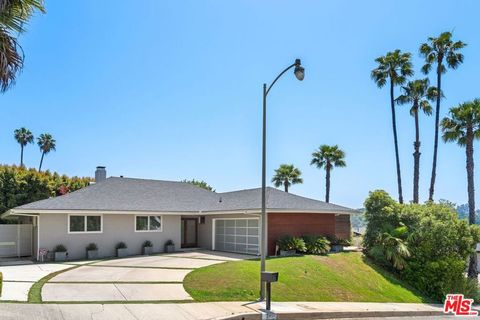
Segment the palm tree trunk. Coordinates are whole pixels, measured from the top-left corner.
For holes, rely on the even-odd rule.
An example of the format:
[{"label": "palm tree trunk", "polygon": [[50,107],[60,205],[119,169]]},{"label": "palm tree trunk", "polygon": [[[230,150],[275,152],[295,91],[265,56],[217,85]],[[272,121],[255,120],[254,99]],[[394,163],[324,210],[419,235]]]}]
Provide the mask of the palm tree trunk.
[{"label": "palm tree trunk", "polygon": [[330,169],[331,171],[329,164],[327,164],[326,169],[326,191],[325,202],[329,203],[330,193]]},{"label": "palm tree trunk", "polygon": [[403,202],[402,188],[401,175],[400,161],[399,159],[398,142],[396,124],[395,106],[394,99],[394,84],[392,79],[390,82],[390,94],[391,104],[392,120],[392,124],[394,139],[396,161],[397,181],[398,187],[399,203],[402,204]]},{"label": "palm tree trunk", "polygon": [[414,153],[413,152],[414,160],[414,168],[413,195],[413,203],[418,203],[419,201],[419,181],[420,159],[420,155],[421,155],[420,151],[419,129],[419,121],[418,110],[416,107],[414,116],[415,122],[415,132]]},{"label": "palm tree trunk", "polygon": [[23,167],[23,152],[24,148],[22,144],[21,147],[21,158],[20,167]]},{"label": "palm tree trunk", "polygon": [[[471,128],[467,128],[466,156],[467,181],[468,195],[469,217],[469,224],[476,224],[475,209],[475,201],[474,178],[474,170],[473,147],[473,141],[474,137],[473,132],[473,128],[469,127]],[[476,252],[471,255],[470,259],[468,271],[468,277],[472,279],[477,279],[478,277],[477,265]]]},{"label": "palm tree trunk", "polygon": [[288,182],[287,178],[284,182],[284,189],[287,194],[288,192]]},{"label": "palm tree trunk", "polygon": [[41,169],[45,153],[46,152],[42,152],[41,159],[39,166],[39,170],[37,171],[41,172]]},{"label": "palm tree trunk", "polygon": [[443,57],[438,61],[440,61],[437,65],[437,88],[438,92],[436,101],[435,128],[434,145],[433,156],[432,169],[430,185],[429,194],[429,201],[433,201],[434,190],[436,177],[437,156],[438,148],[439,129],[440,109],[440,102],[442,93],[441,92],[441,73],[442,63]]}]

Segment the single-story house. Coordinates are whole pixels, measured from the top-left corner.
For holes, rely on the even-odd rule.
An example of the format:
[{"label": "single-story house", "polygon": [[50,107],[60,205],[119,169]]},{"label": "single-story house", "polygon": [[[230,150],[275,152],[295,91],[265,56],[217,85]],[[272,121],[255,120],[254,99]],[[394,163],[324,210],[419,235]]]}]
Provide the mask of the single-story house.
[{"label": "single-story house", "polygon": [[[61,244],[68,248],[69,259],[80,259],[85,257],[85,247],[92,242],[98,244],[99,256],[114,256],[116,243],[126,242],[130,254],[139,254],[144,241],[149,240],[153,243],[155,252],[162,252],[166,240],[173,240],[177,248],[199,247],[204,249],[254,254],[259,254],[259,245],[261,201],[261,188],[221,193],[209,191],[188,183],[181,182],[115,177],[106,178],[105,167],[98,167],[95,175],[96,183],[68,194],[23,205],[7,211],[2,217],[15,216],[27,216],[33,226],[32,245],[32,256],[38,259],[40,249],[53,250],[56,245]],[[341,206],[295,195],[269,187],[266,192],[267,202],[268,254],[274,255],[277,240],[285,235],[299,236],[309,234],[330,236],[340,238],[349,238],[351,233],[350,216],[355,210]]]}]

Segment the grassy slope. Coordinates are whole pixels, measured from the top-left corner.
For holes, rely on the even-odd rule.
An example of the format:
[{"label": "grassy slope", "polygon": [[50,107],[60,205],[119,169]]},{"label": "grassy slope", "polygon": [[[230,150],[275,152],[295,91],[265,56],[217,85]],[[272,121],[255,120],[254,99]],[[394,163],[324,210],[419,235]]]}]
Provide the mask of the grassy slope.
[{"label": "grassy slope", "polygon": [[[311,256],[274,258],[267,261],[267,270],[279,271],[279,282],[272,285],[272,299],[276,301],[344,301],[367,302],[428,302],[421,295],[392,276],[373,267],[365,261],[360,253],[342,253],[326,256]],[[184,284],[186,290],[196,301],[251,301],[258,298],[259,276],[259,260],[248,260],[247,261],[229,262],[198,269],[187,275]]]}]

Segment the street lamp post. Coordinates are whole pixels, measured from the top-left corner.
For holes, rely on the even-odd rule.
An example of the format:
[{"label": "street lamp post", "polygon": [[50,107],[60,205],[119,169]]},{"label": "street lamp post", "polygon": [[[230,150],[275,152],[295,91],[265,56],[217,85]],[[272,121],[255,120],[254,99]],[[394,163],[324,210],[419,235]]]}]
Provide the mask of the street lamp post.
[{"label": "street lamp post", "polygon": [[[268,251],[267,226],[266,197],[266,108],[267,96],[273,86],[282,75],[295,66],[294,73],[297,79],[301,81],[304,79],[304,69],[301,65],[301,59],[296,59],[294,63],[283,70],[268,87],[264,82],[263,87],[263,119],[262,142],[262,179],[261,202],[261,246],[260,250],[261,254],[261,272],[265,272],[265,262]],[[265,297],[265,286],[262,280],[260,280],[260,298],[262,301]]]}]

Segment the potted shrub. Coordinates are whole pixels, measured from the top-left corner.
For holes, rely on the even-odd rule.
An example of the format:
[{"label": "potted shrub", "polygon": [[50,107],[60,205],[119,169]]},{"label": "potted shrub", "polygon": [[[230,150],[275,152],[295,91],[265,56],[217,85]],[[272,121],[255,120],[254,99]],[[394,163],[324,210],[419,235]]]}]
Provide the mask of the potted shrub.
[{"label": "potted shrub", "polygon": [[143,243],[142,249],[142,253],[145,255],[149,255],[153,253],[153,245],[151,241],[147,240]]},{"label": "potted shrub", "polygon": [[165,244],[165,250],[163,250],[167,253],[170,253],[175,252],[175,246],[173,241],[171,240],[167,240]]},{"label": "potted shrub", "polygon": [[55,261],[58,262],[66,261],[68,255],[67,250],[67,249],[64,245],[60,244],[55,247],[54,252]]},{"label": "potted shrub", "polygon": [[303,239],[305,243],[306,250],[305,252],[309,254],[320,255],[327,254],[331,249],[330,245],[330,241],[325,238],[326,237],[308,235],[306,236],[302,236],[302,240]]},{"label": "potted shrub", "polygon": [[340,252],[344,251],[344,247],[346,246],[350,246],[351,245],[351,241],[348,239],[343,239],[335,237],[332,237],[330,241],[331,241],[331,251],[334,252]]},{"label": "potted shrub", "polygon": [[127,251],[127,246],[124,242],[120,242],[116,245],[116,249],[117,257],[123,257],[127,256],[128,252]]},{"label": "potted shrub", "polygon": [[87,255],[87,259],[91,260],[93,259],[97,259],[98,257],[98,248],[96,244],[97,243],[90,243],[86,248]]},{"label": "potted shrub", "polygon": [[300,238],[296,237],[286,236],[279,240],[280,256],[290,256],[294,255],[298,252],[299,253],[305,252],[306,251],[305,244],[304,240]]}]

